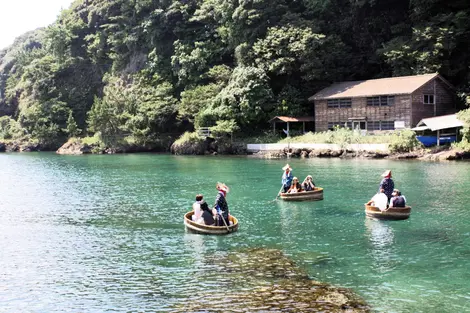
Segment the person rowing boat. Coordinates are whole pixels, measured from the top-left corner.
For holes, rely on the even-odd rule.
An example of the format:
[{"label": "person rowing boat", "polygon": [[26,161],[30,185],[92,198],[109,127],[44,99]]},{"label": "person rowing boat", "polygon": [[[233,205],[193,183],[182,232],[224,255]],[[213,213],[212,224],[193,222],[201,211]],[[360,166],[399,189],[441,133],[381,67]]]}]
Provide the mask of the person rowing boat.
[{"label": "person rowing boat", "polygon": [[286,193],[290,188],[292,184],[293,177],[292,168],[288,165],[290,164],[286,164],[282,169],[284,172],[282,176],[282,187],[281,189],[283,193]]},{"label": "person rowing boat", "polygon": [[228,205],[226,200],[226,196],[229,191],[229,187],[223,183],[218,182],[216,185],[216,188],[218,191],[215,202],[213,212],[216,217],[216,226],[226,226],[230,224],[229,215],[229,210]]}]

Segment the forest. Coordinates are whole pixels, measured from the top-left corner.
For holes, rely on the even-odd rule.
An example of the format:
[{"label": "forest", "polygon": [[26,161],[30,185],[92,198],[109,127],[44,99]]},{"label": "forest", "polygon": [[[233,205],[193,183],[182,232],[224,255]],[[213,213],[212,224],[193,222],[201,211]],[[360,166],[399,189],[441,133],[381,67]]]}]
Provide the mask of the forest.
[{"label": "forest", "polygon": [[470,92],[470,2],[466,0],[108,0],[76,0],[69,9],[63,11],[53,24],[45,28],[31,31],[16,39],[13,45],[0,52],[0,139],[36,143],[43,150],[56,149],[71,137],[96,138],[105,145],[130,145],[150,150],[166,150],[170,142],[186,132],[202,127],[211,127],[217,133],[235,133],[245,137],[269,129],[268,120],[277,115],[299,116],[313,113],[313,105],[306,100],[317,91],[333,82],[438,72],[455,86],[463,104]]}]

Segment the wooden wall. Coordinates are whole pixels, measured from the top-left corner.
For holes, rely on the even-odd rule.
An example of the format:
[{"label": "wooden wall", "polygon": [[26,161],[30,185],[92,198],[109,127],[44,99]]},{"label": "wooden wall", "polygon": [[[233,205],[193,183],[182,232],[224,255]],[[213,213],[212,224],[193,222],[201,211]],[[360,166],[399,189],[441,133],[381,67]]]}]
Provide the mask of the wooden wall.
[{"label": "wooden wall", "polygon": [[[416,91],[412,95],[412,127],[414,127],[421,119],[436,116],[457,113],[456,103],[454,100],[454,92],[444,83],[439,79],[435,79],[428,83]],[[434,94],[436,105],[424,104],[423,101],[424,94]]]},{"label": "wooden wall", "polygon": [[395,101],[394,105],[388,106],[367,106],[367,98],[353,98],[351,108],[328,108],[327,104],[327,100],[315,100],[315,123],[316,131],[324,131],[328,130],[328,122],[340,122],[342,123],[351,121],[351,118],[361,119],[365,118],[369,121],[405,121],[405,127],[411,127],[411,114],[410,95],[395,95]]}]

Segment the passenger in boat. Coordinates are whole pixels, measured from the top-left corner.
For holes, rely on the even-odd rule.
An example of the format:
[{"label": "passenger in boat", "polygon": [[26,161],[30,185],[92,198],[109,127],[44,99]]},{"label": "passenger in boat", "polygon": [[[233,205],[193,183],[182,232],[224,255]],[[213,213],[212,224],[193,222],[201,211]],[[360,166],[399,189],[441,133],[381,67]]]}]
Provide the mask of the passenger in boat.
[{"label": "passenger in boat", "polygon": [[308,175],[305,179],[302,184],[302,187],[304,191],[310,191],[314,190],[315,186],[314,182],[313,181],[313,177],[310,175]]},{"label": "passenger in boat", "polygon": [[203,196],[202,194],[198,194],[197,196],[196,194],[196,200],[193,204],[193,208],[194,214],[192,215],[192,219],[193,221],[197,221],[201,218],[202,214],[201,208],[200,206],[203,200]]},{"label": "passenger in boat", "polygon": [[289,165],[290,164],[286,164],[282,169],[284,172],[282,176],[282,180],[283,192],[285,193],[290,189],[292,182],[293,178],[292,169]]},{"label": "passenger in boat", "polygon": [[301,184],[299,182],[297,177],[294,177],[292,181],[292,184],[287,192],[288,193],[294,193],[301,192],[302,190]]},{"label": "passenger in boat", "polygon": [[[216,225],[219,226],[223,226],[228,225],[230,224],[229,217],[229,210],[228,205],[226,200],[226,196],[229,191],[229,187],[227,186],[223,183],[218,182],[216,186],[218,193],[216,197],[215,204],[213,209],[213,213],[216,217]],[[225,224],[224,222],[225,219]]]},{"label": "passenger in boat", "polygon": [[372,197],[372,199],[366,203],[366,205],[373,206],[378,208],[382,211],[384,211],[387,209],[388,203],[388,199],[384,192],[384,189],[380,189],[379,193],[378,193]]},{"label": "passenger in boat", "polygon": [[200,203],[200,208],[202,212],[202,215],[198,222],[198,223],[206,225],[211,226],[215,224],[215,220],[211,209],[209,207],[207,203],[203,200],[202,201],[201,205]]},{"label": "passenger in boat", "polygon": [[406,205],[406,199],[401,193],[398,189],[394,189],[392,195],[392,199],[391,197],[389,207],[405,207]]},{"label": "passenger in boat", "polygon": [[385,190],[384,191],[384,193],[387,197],[389,201],[390,200],[392,196],[392,193],[394,189],[394,183],[391,177],[392,177],[392,175],[391,170],[387,170],[380,176],[384,177],[380,183],[379,188],[379,194],[381,189]]}]

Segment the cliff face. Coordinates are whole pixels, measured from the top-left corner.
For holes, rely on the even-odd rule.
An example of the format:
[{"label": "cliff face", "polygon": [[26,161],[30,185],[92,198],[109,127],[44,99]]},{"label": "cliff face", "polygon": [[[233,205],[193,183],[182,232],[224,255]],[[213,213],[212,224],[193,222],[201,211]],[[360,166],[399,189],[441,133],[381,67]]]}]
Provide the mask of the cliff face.
[{"label": "cliff face", "polygon": [[36,29],[38,30],[31,31],[17,38],[13,44],[9,47],[0,51],[0,117],[5,115],[14,116],[18,109],[19,98],[20,94],[16,94],[14,91],[7,88],[9,78],[16,74],[19,60],[23,54],[34,49],[41,48],[41,39],[43,31],[42,29]]},{"label": "cliff face", "polygon": [[439,72],[465,93],[469,91],[470,59],[470,25],[466,22],[470,13],[470,2],[437,0],[430,3],[406,0],[390,1],[273,0],[251,1],[205,0],[178,1],[77,0],[50,26],[23,35],[9,48],[0,52],[0,139],[31,142],[47,149],[61,145],[71,137],[97,135],[104,146],[111,147],[123,144],[139,147],[155,146],[169,137],[174,137],[194,128],[215,126],[218,122],[236,127],[243,132],[258,132],[269,127],[267,121],[275,115],[299,116],[312,114],[307,98],[318,90],[334,81],[366,79],[427,72]]}]

